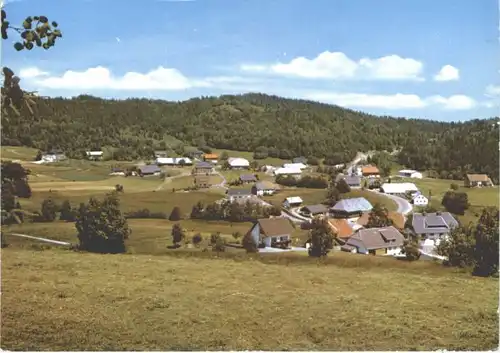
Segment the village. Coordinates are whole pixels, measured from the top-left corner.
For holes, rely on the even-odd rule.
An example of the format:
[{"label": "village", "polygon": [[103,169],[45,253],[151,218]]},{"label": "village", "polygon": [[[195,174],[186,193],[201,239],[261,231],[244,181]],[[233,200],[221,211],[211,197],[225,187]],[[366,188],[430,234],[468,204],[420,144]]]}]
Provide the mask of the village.
[{"label": "village", "polygon": [[[361,254],[368,254],[404,258],[403,244],[409,235],[417,236],[419,240],[419,250],[425,259],[444,259],[435,252],[436,247],[460,223],[451,212],[436,210],[428,212],[429,200],[432,196],[421,191],[415,183],[426,178],[420,171],[401,169],[392,175],[383,177],[377,166],[367,162],[364,154],[350,162],[333,166],[336,171],[335,184],[342,183],[349,190],[358,190],[366,195],[377,195],[397,206],[387,212],[391,225],[383,227],[369,227],[369,217],[375,206],[365,197],[344,197],[333,205],[322,203],[312,204],[304,201],[300,195],[289,191],[280,198],[284,187],[278,181],[285,179],[300,180],[305,176],[318,176],[317,166],[309,165],[306,157],[297,157],[281,165],[258,165],[255,160],[250,161],[236,153],[231,158],[224,152],[220,154],[193,150],[184,156],[168,157],[166,151],[156,151],[152,161],[126,167],[112,167],[109,174],[115,176],[145,178],[157,178],[163,175],[166,180],[177,178],[191,178],[192,182],[176,192],[200,191],[213,189],[222,190],[223,196],[218,203],[258,204],[263,207],[278,207],[280,215],[255,220],[248,231],[261,252],[276,252],[307,251],[310,245],[307,240],[302,243],[292,242],[295,226],[307,230],[314,218],[326,219],[337,240],[333,250]],[[463,182],[466,188],[492,187],[493,183],[487,175],[469,174]],[[37,164],[49,164],[67,160],[62,150],[37,155]],[[87,159],[97,162],[103,158],[103,150],[86,151]],[[183,170],[177,176],[165,177],[165,170],[173,169]],[[269,197],[281,201],[271,203],[265,199]],[[410,223],[407,215],[411,215]]]}]

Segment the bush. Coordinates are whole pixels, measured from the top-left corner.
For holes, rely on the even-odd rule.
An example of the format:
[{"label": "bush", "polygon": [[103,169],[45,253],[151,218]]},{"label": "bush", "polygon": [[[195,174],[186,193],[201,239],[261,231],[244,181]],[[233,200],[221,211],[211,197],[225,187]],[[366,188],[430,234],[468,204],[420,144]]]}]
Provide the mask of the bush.
[{"label": "bush", "polygon": [[119,184],[116,184],[115,187],[115,191],[120,192],[124,192],[124,188],[123,185]]},{"label": "bush", "polygon": [[216,241],[212,248],[213,251],[220,252],[224,252],[225,250],[225,242],[224,238],[223,238],[219,236]]},{"label": "bush", "polygon": [[125,213],[125,218],[130,219],[167,219],[167,215],[165,213],[161,212],[150,212],[150,210],[146,208],[143,209],[129,212]]},{"label": "bush", "polygon": [[50,198],[43,200],[41,207],[41,221],[46,222],[51,222],[55,221],[57,212],[59,208],[55,202],[55,201]]},{"label": "bush", "polygon": [[60,210],[60,220],[68,221],[71,222],[76,220],[76,214],[75,210],[71,207],[69,200],[65,200],[62,204]]},{"label": "bush", "polygon": [[193,245],[195,245],[195,246],[200,244],[201,243],[203,239],[200,233],[196,233],[198,234],[193,235],[192,240]]},{"label": "bush", "polygon": [[451,183],[450,185],[450,189],[453,190],[457,190],[459,189],[459,185],[455,183]]}]

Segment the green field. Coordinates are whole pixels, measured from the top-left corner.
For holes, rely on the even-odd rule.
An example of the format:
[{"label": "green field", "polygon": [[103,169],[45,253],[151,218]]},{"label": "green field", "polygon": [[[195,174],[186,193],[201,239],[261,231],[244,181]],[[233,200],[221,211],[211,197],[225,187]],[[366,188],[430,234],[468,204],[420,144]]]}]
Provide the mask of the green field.
[{"label": "green field", "polygon": [[425,196],[429,197],[429,192],[431,196],[430,204],[438,209],[445,209],[441,206],[441,202],[444,195],[450,189],[450,185],[453,183],[459,186],[458,192],[463,192],[467,193],[470,205],[470,207],[463,216],[457,216],[464,223],[477,221],[479,215],[482,209],[487,206],[499,206],[499,190],[498,186],[481,188],[468,188],[464,187],[463,181],[450,180],[426,178],[422,179],[397,178],[398,181],[410,182],[415,184]]},{"label": "green field", "polygon": [[32,148],[27,147],[11,146],[1,146],[0,155],[1,159],[11,160],[32,161],[34,160],[39,150]]},{"label": "green field", "polygon": [[301,263],[288,262],[286,266],[243,259],[236,260],[220,258],[135,255],[96,255],[60,250],[30,251],[25,249],[7,248],[2,251],[2,350],[66,350],[70,351],[99,350],[332,350],[384,351],[393,350],[494,350],[498,345],[498,281],[454,273],[431,263],[420,262],[410,263],[392,260],[405,266],[383,267],[384,260],[366,256],[349,256],[359,259],[357,264],[345,260],[349,254],[339,254],[334,263],[320,265],[305,256]]}]

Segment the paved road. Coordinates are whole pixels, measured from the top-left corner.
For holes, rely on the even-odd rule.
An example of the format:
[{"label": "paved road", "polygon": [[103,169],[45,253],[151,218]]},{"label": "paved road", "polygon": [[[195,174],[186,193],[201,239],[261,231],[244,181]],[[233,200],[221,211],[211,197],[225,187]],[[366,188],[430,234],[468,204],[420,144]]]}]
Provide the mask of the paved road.
[{"label": "paved road", "polygon": [[71,243],[60,241],[44,238],[32,236],[24,234],[16,233],[8,233],[8,235],[11,235],[19,237],[27,238],[40,241],[58,245],[70,246],[72,244]]},{"label": "paved road", "polygon": [[398,207],[396,211],[401,214],[406,215],[413,211],[413,205],[407,200],[403,198],[396,196],[378,192],[379,191],[372,190],[368,190],[371,192],[376,193],[385,197],[387,197],[391,199],[396,202],[397,206]]}]

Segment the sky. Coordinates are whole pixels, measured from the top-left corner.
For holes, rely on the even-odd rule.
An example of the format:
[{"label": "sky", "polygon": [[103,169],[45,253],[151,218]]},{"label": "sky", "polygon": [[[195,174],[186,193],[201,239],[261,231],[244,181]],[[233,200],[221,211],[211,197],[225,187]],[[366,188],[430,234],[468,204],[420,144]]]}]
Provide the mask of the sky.
[{"label": "sky", "polygon": [[4,8],[11,24],[21,24],[26,16],[43,15],[58,22],[63,35],[53,48],[18,52],[12,47],[18,38],[14,31],[2,44],[2,63],[21,77],[21,86],[45,96],[59,96],[68,97],[86,94],[108,98],[143,97],[178,101],[201,96],[255,92],[319,101],[375,114],[449,121],[460,121],[498,116],[500,112],[500,91],[499,0],[204,0],[55,0],[47,1],[25,0],[6,0]]}]

